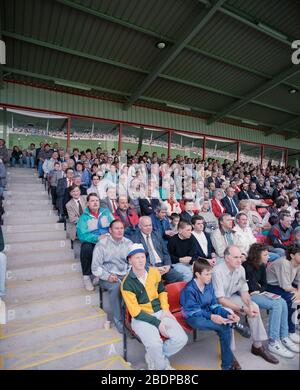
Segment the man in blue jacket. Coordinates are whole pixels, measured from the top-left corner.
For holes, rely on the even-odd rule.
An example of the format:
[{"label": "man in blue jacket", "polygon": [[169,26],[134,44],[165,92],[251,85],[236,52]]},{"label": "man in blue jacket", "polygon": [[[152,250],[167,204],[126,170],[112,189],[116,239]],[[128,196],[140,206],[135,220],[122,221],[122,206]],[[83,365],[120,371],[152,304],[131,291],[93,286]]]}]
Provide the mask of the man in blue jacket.
[{"label": "man in blue jacket", "polygon": [[193,265],[193,278],[181,292],[180,301],[183,316],[188,325],[194,329],[207,330],[214,330],[218,335],[220,340],[221,348],[222,370],[233,370],[240,366],[235,359],[231,349],[231,343],[232,329],[230,324],[239,322],[239,317],[231,311],[225,309],[219,304],[215,295],[212,283],[212,268],[206,259],[197,259]]}]

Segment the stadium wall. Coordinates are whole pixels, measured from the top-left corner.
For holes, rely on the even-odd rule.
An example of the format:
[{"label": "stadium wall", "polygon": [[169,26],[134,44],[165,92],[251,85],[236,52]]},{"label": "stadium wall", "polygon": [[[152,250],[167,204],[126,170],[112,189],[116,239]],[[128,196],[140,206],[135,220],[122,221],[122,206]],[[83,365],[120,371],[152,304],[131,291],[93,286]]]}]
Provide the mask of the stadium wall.
[{"label": "stadium wall", "polygon": [[182,131],[187,131],[205,134],[209,136],[218,136],[242,141],[300,150],[300,141],[294,139],[286,140],[283,136],[275,134],[265,137],[263,132],[250,128],[240,127],[226,123],[217,122],[210,126],[207,125],[205,120],[190,116],[154,109],[134,105],[127,111],[123,111],[121,103],[68,93],[61,92],[54,90],[24,85],[10,82],[3,82],[3,89],[0,89],[0,105],[5,106],[14,106],[20,108],[26,108],[34,110],[43,110],[58,113],[63,113],[83,116],[142,125],[159,127],[165,129],[174,129]]}]

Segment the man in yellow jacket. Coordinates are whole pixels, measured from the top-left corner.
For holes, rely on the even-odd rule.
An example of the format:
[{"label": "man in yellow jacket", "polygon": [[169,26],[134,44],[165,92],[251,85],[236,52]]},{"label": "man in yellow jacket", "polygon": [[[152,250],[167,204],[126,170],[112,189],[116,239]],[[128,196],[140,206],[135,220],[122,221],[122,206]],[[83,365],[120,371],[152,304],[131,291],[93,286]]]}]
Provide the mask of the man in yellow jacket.
[{"label": "man in yellow jacket", "polygon": [[[145,359],[148,365],[148,369],[155,370],[165,370],[172,369],[168,358],[182,349],[187,342],[187,335],[179,324],[169,310],[168,298],[161,279],[161,276],[157,268],[146,266],[146,257],[144,248],[142,244],[133,244],[128,254],[128,261],[132,268],[123,281],[121,287],[121,292],[126,305],[132,318],[131,326],[135,333],[138,335],[145,347],[146,351]],[[162,341],[161,335],[167,340]]]}]

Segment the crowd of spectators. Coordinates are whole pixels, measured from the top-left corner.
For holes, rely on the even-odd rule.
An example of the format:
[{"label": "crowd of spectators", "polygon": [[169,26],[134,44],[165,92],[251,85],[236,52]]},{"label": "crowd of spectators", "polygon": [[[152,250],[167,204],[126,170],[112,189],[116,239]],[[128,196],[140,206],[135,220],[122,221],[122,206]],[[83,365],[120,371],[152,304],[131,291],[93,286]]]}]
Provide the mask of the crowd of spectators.
[{"label": "crowd of spectators", "polygon": [[[215,330],[221,339],[222,369],[237,369],[239,365],[232,352],[232,325],[245,334],[245,328],[239,323],[246,314],[253,341],[251,352],[273,364],[279,363],[274,354],[289,359],[299,352],[299,336],[296,332],[294,314],[300,299],[300,221],[299,201],[300,197],[300,170],[292,167],[275,166],[270,163],[264,167],[249,161],[245,162],[194,158],[178,155],[173,159],[161,154],[127,150],[126,156],[121,156],[114,148],[109,152],[101,149],[80,151],[75,147],[70,155],[56,143],[52,145],[41,143],[38,149],[32,143],[25,152],[27,168],[37,168],[40,177],[48,183],[54,209],[58,212],[58,222],[65,223],[70,238],[81,242],[80,256],[85,290],[92,291],[98,284],[108,292],[114,323],[120,334],[124,331],[121,293],[133,320],[133,325],[145,344],[148,367],[159,369],[170,369],[168,358],[184,346],[186,340],[173,323],[168,334],[168,322],[173,320],[169,311],[164,285],[185,280],[187,284],[181,295],[181,304],[184,317],[192,329]],[[270,310],[268,331],[266,331],[260,315],[260,309]],[[21,158],[20,150],[15,146],[12,157],[12,166],[16,165]],[[167,338],[165,350],[157,339],[158,331]],[[169,344],[174,336],[178,346],[172,350]]]}]

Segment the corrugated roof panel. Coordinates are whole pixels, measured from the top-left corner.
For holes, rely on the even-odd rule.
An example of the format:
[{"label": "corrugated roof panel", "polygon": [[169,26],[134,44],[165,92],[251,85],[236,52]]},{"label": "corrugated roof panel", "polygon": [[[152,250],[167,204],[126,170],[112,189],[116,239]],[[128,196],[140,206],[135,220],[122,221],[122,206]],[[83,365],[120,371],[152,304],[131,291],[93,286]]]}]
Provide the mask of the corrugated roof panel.
[{"label": "corrugated roof panel", "polygon": [[286,122],[295,118],[294,116],[281,112],[271,109],[259,106],[252,103],[249,103],[243,107],[229,114],[230,115],[252,120],[256,122],[263,122],[268,123],[272,125],[280,125]]},{"label": "corrugated roof panel", "polygon": [[[128,92],[134,90],[143,81],[144,76],[133,72],[99,63],[82,58],[78,58],[70,55],[59,52],[53,52],[48,49],[27,44],[21,43],[17,41],[14,45],[8,45],[7,55],[8,59],[8,65],[19,69],[51,76],[81,83],[89,83],[107,88]],[[28,59],[28,64],[23,61],[23,57]]]},{"label": "corrugated roof panel", "polygon": [[221,13],[217,13],[198,35],[190,44],[197,47],[254,69],[272,75],[276,75],[291,64],[290,60],[291,56],[291,49],[286,45],[272,38]]},{"label": "corrugated roof panel", "polygon": [[[55,2],[44,1],[42,8],[35,9],[35,3],[37,0],[20,0],[20,7],[26,7],[28,14],[27,18],[20,17],[21,12],[13,12],[13,18],[7,22],[6,27],[8,31],[35,38],[43,41],[57,44],[60,46],[115,60],[146,69],[152,69],[155,64],[167,53],[168,48],[162,52],[155,47],[156,39],[146,35],[104,20],[95,16],[87,14]],[[32,29],[32,25],[37,26]]]},{"label": "corrugated roof panel", "polygon": [[[300,90],[300,73],[292,77],[287,80],[287,83],[290,83],[295,85],[299,87]],[[298,65],[299,67],[300,65],[300,64]]]},{"label": "corrugated roof panel", "polygon": [[289,128],[294,129],[299,131],[299,136],[300,134],[300,117],[299,120],[292,125],[288,126]]},{"label": "corrugated roof panel", "polygon": [[164,72],[164,74],[168,74],[182,79],[186,79],[193,82],[209,86],[235,95],[242,96],[250,90],[259,86],[266,80],[262,78],[231,66],[190,51],[184,50],[177,58]]},{"label": "corrugated roof panel", "polygon": [[145,96],[176,103],[192,107],[200,107],[205,110],[215,111],[221,109],[225,105],[232,103],[235,100],[226,96],[217,95],[217,94],[201,90],[201,89],[186,86],[178,83],[172,82],[165,80],[161,79],[155,81],[152,85],[143,95]]},{"label": "corrugated roof panel", "polygon": [[184,33],[198,16],[200,12],[203,12],[204,8],[203,4],[193,0],[137,0],[125,0],[119,1],[103,0],[105,1],[76,0],[76,2],[86,6],[90,6],[94,9],[114,17],[119,18],[125,21],[161,34],[167,36],[177,39]]},{"label": "corrugated roof panel", "polygon": [[300,103],[299,92],[295,94],[289,94],[289,87],[284,85],[279,85],[262,95],[258,98],[256,100],[269,104],[273,104],[284,109],[290,110],[300,115]]},{"label": "corrugated roof panel", "polygon": [[225,3],[245,12],[259,21],[267,25],[284,34],[290,35],[293,39],[299,39],[300,35],[300,2],[293,0],[276,1],[272,0],[229,0]]}]

